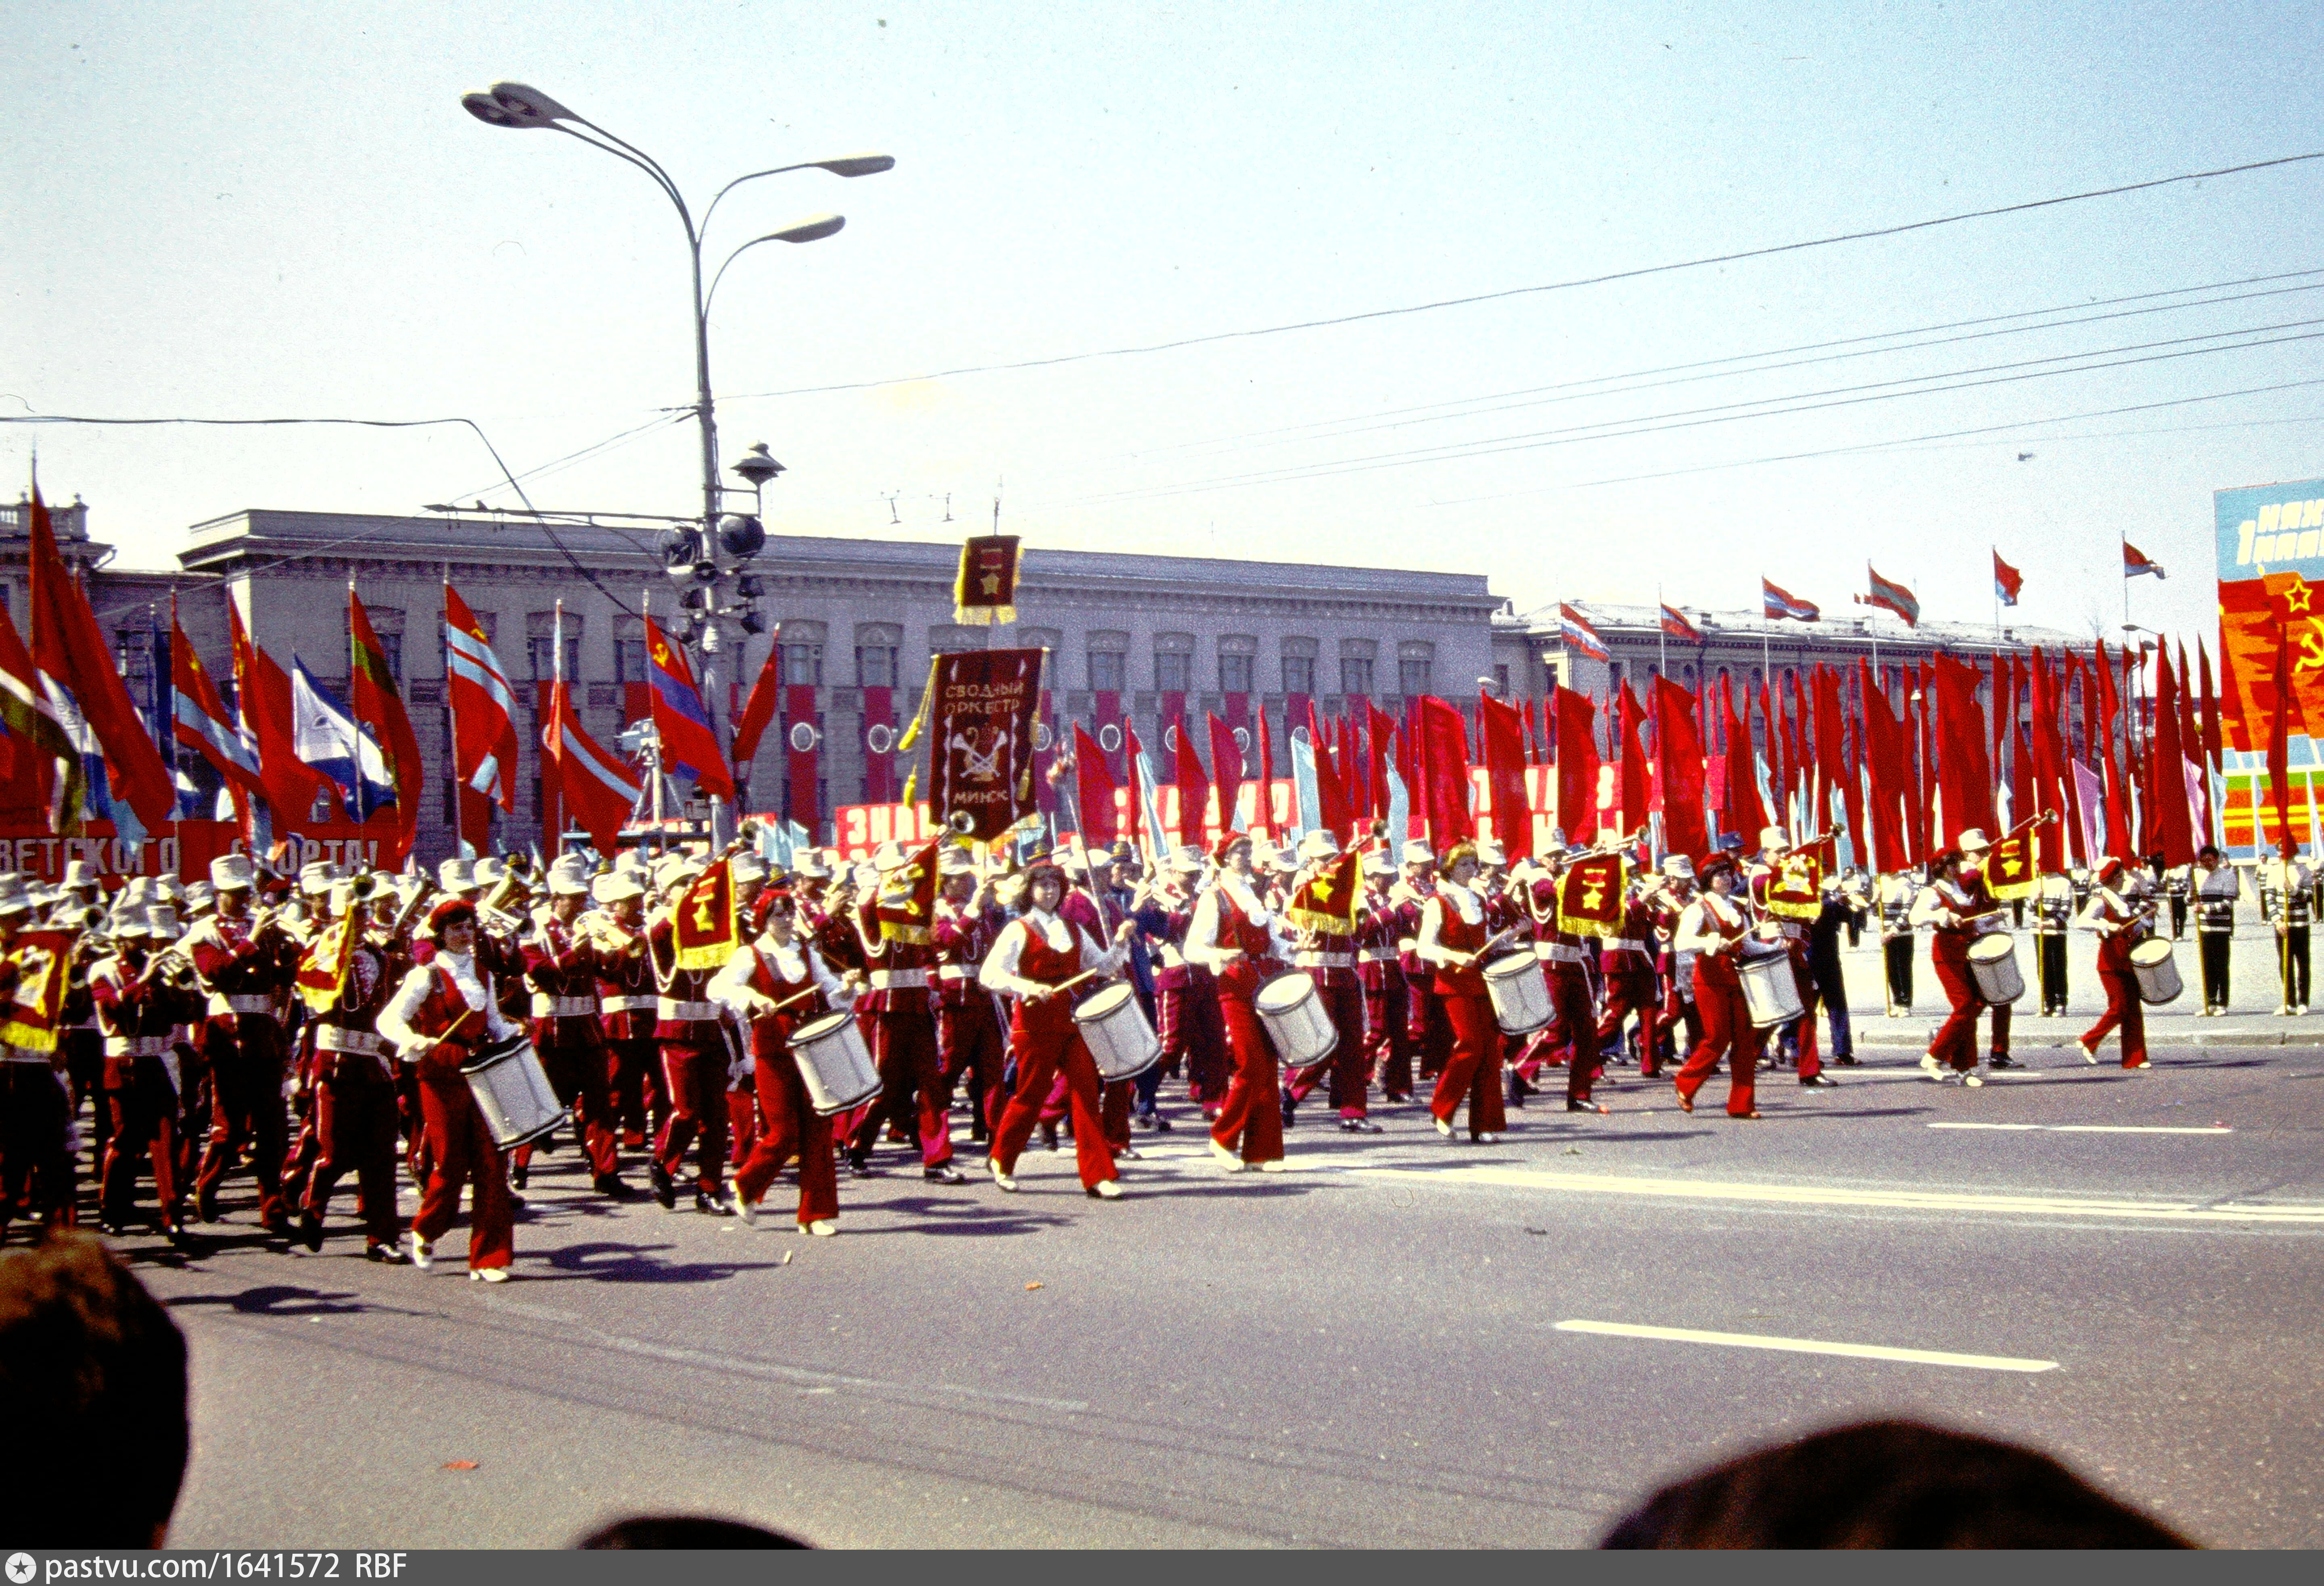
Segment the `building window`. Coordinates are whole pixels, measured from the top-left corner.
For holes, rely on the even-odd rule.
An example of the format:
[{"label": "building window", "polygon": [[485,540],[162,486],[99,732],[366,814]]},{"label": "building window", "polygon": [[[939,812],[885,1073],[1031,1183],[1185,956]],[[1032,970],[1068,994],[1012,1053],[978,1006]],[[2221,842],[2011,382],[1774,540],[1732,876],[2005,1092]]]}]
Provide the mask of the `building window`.
[{"label": "building window", "polygon": [[1432,660],[1422,658],[1405,657],[1398,659],[1399,692],[1407,697],[1429,695],[1432,691]]},{"label": "building window", "polygon": [[[551,680],[556,674],[556,635],[558,632],[558,613],[552,611],[527,613],[527,655],[533,679],[537,681]],[[564,676],[568,682],[580,678],[581,618],[570,613],[563,616],[561,630],[564,642]]]},{"label": "building window", "polygon": [[1285,655],[1281,660],[1284,693],[1295,696],[1313,696],[1314,683],[1314,657]]},{"label": "building window", "polygon": [[1192,657],[1183,653],[1158,653],[1154,657],[1157,691],[1184,693],[1189,691],[1192,686]]},{"label": "building window", "polygon": [[1219,657],[1219,680],[1222,693],[1248,695],[1252,689],[1252,656],[1246,654],[1223,654]]},{"label": "building window", "polygon": [[120,676],[130,683],[142,685],[150,682],[152,676],[152,632],[146,628],[115,630],[117,669]]},{"label": "building window", "polygon": [[1093,650],[1087,652],[1089,688],[1093,692],[1120,693],[1126,687],[1126,654],[1120,651]]},{"label": "building window", "polygon": [[622,616],[614,619],[614,677],[617,683],[641,683],[647,680],[643,620],[638,617]]},{"label": "building window", "polygon": [[798,641],[782,643],[781,648],[780,673],[782,682],[788,686],[822,686],[824,645],[820,642]]},{"label": "building window", "polygon": [[891,644],[858,643],[855,657],[859,687],[893,687],[897,681],[899,646]]},{"label": "building window", "polygon": [[1496,663],[1493,668],[1496,695],[1505,700],[1509,699],[1511,680],[1509,665],[1504,663]]},{"label": "building window", "polygon": [[1373,675],[1373,659],[1369,657],[1343,656],[1340,661],[1342,694],[1351,696],[1368,696],[1372,693]]}]

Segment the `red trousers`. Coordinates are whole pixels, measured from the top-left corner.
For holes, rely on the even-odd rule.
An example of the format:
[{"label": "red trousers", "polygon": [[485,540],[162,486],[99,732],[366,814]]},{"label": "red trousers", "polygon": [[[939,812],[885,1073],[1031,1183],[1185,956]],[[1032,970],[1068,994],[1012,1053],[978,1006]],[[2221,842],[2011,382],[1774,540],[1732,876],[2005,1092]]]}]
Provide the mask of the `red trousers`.
[{"label": "red trousers", "polygon": [[1255,973],[1231,970],[1219,979],[1220,1008],[1235,1069],[1212,1131],[1212,1139],[1250,1165],[1284,1159],[1277,1057],[1257,1016],[1253,1000],[1259,982]]},{"label": "red trousers", "polygon": [[281,1032],[273,1020],[258,1016],[238,1016],[239,1030],[228,1035],[213,1023],[206,1040],[212,1090],[213,1115],[208,1142],[196,1182],[197,1196],[212,1202],[228,1167],[246,1143],[250,1146],[263,1221],[272,1226],[288,1220],[281,1181],[286,1147],[286,1122],[281,1093],[284,1063]]},{"label": "red trousers", "polygon": [[872,1057],[882,1079],[882,1088],[856,1127],[849,1143],[853,1155],[868,1154],[887,1123],[904,1128],[917,1120],[924,1167],[936,1167],[951,1161],[953,1154],[949,1135],[948,1099],[941,1074],[933,1017],[924,1002],[861,1015],[859,1020]]},{"label": "red trousers", "polygon": [[787,1049],[777,1056],[757,1058],[753,1079],[761,1129],[733,1174],[735,1195],[745,1204],[757,1204],[791,1157],[798,1158],[799,1199],[796,1219],[799,1226],[838,1216],[838,1195],[832,1120],[815,1112],[794,1057]]},{"label": "red trousers", "polygon": [[654,1159],[675,1179],[683,1171],[688,1146],[696,1146],[697,1187],[702,1191],[716,1196],[723,1183],[729,1123],[725,1097],[728,1055],[722,1041],[699,1046],[672,1042],[660,1044],[661,1066],[671,1108],[657,1142]]},{"label": "red trousers", "polygon": [[1501,1077],[1501,1036],[1488,995],[1442,994],[1436,998],[1448,1022],[1452,1038],[1452,1052],[1437,1080],[1431,1100],[1431,1112],[1440,1120],[1451,1123],[1467,1102],[1471,1139],[1485,1133],[1499,1133],[1507,1128]]},{"label": "red trousers", "polygon": [[2126,969],[2110,969],[2102,963],[2098,972],[2107,996],[2107,1008],[2096,1024],[2081,1037],[2082,1043],[2094,1050],[2108,1034],[2119,1030],[2125,1067],[2135,1067],[2146,1062],[2143,1002],[2139,995],[2135,977]]},{"label": "red trousers", "polygon": [[976,1135],[987,1132],[1006,1100],[1001,1083],[1006,1061],[1005,1040],[990,996],[979,990],[966,1001],[937,1007],[936,1033],[945,1108],[948,1112],[952,1095],[965,1077]]},{"label": "red trousers", "polygon": [[625,1143],[634,1146],[658,1135],[669,1113],[668,1097],[655,1041],[650,1037],[606,1042],[604,1049],[610,1103]]},{"label": "red trousers", "polygon": [[1567,1052],[1567,1093],[1569,1100],[1587,1102],[1602,1066],[1597,1022],[1592,1015],[1589,982],[1582,965],[1552,962],[1545,965],[1549,992],[1558,1028],[1563,1031]]},{"label": "red trousers", "polygon": [[[1595,1030],[1601,1054],[1611,1044],[1618,1047],[1624,1020],[1634,1012],[1637,1018],[1641,1077],[1655,1077],[1658,1072],[1662,1011],[1654,974],[1647,969],[1617,971],[1605,976],[1604,1007]],[[1624,954],[1635,961],[1635,954]]]},{"label": "red trousers", "polygon": [[509,1266],[513,1259],[513,1220],[503,1155],[493,1142],[466,1080],[456,1072],[447,1076],[422,1074],[420,1095],[432,1166],[411,1231],[431,1244],[453,1226],[463,1185],[471,1185],[469,1267],[474,1269]]},{"label": "red trousers", "polygon": [[[595,1179],[608,1178],[618,1173],[618,1120],[612,1097],[608,1059],[593,1015],[578,1018],[533,1019],[531,1028],[537,1054],[557,1099],[572,1110],[584,1154]],[[520,1164],[530,1164],[533,1150],[530,1144],[518,1148],[513,1156]]]},{"label": "red trousers", "polygon": [[1441,998],[1427,976],[1417,982],[1407,982],[1407,1029],[1418,1063],[1418,1078],[1422,1081],[1434,1080],[1443,1073],[1452,1050],[1454,1036]]},{"label": "red trousers", "polygon": [[1414,1039],[1409,1029],[1406,1009],[1408,992],[1400,971],[1364,989],[1365,1027],[1365,1051],[1370,1077],[1379,1083],[1386,1099],[1401,1100],[1408,1096],[1413,1083]]},{"label": "red trousers", "polygon": [[1703,960],[1698,959],[1695,970],[1695,1004],[1703,1024],[1703,1035],[1674,1079],[1679,1093],[1691,1102],[1721,1056],[1728,1061],[1729,1083],[1727,1110],[1730,1116],[1745,1116],[1756,1111],[1755,1081],[1763,1033],[1751,1022],[1741,988],[1726,977],[1706,978]]},{"label": "red trousers", "polygon": [[180,1102],[162,1060],[157,1056],[124,1056],[105,1058],[102,1104],[109,1111],[112,1126],[103,1157],[100,1201],[104,1221],[124,1223],[134,1210],[140,1159],[151,1157],[161,1227],[177,1229],[183,1221],[178,1167],[177,1119]]},{"label": "red trousers", "polygon": [[1215,980],[1206,972],[1189,968],[1185,983],[1156,990],[1157,1032],[1166,1072],[1176,1072],[1183,1062],[1191,1101],[1214,1111],[1231,1084],[1231,1066],[1228,1042],[1221,1015]]},{"label": "red trousers", "polygon": [[317,1219],[324,1216],[339,1178],[350,1170],[356,1174],[358,1206],[368,1244],[394,1245],[400,1234],[396,1206],[396,1089],[394,1080],[375,1056],[367,1054],[318,1053],[318,1077],[314,1094],[318,1152],[302,1201],[302,1211]]},{"label": "red trousers", "polygon": [[1318,996],[1338,1036],[1334,1049],[1326,1060],[1296,1074],[1288,1085],[1294,1102],[1302,1101],[1328,1078],[1327,1100],[1343,1120],[1367,1117],[1367,1054],[1365,1050],[1366,1014],[1364,991],[1351,970],[1314,972]]},{"label": "red trousers", "polygon": [[1112,1153],[1105,1139],[1097,1067],[1072,1021],[1064,999],[1051,998],[1063,1019],[1037,1008],[1030,1026],[1020,1016],[1011,1029],[1011,1051],[1018,1067],[1018,1083],[995,1128],[991,1155],[1003,1173],[1011,1173],[1038,1119],[1056,1075],[1062,1072],[1067,1087],[1079,1176],[1085,1190],[1118,1176]]},{"label": "red trousers", "polygon": [[[1951,1005],[1951,1012],[1930,1047],[1931,1053],[1958,1071],[1966,1072],[1977,1066],[1976,1029],[1979,1011],[1992,1008],[1990,1047],[1995,1055],[2007,1054],[2011,1011],[2010,1006],[1987,1003],[1979,995],[1966,961],[1932,950],[1932,967]],[[1809,1035],[1803,1033],[1801,1074],[1805,1078]],[[1813,1008],[1810,1006],[1811,1031]]]}]

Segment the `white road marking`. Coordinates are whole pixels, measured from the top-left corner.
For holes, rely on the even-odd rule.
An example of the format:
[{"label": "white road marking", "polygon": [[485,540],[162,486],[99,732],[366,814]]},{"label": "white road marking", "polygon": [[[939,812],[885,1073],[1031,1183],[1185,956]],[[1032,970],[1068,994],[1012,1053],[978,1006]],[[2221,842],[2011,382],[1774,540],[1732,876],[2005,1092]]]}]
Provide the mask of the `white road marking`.
[{"label": "white road marking", "polygon": [[1555,1323],[1556,1331],[1697,1343],[1972,1369],[2037,1373],[2058,1369],[2055,1360],[1959,1353],[1877,1345],[1727,1332],[1576,1319]]},{"label": "white road marking", "polygon": [[1985,1122],[1932,1122],[1926,1127],[1938,1130],[1969,1130],[2015,1132],[2060,1132],[2110,1134],[2218,1135],[2234,1132],[2231,1126],[2124,1126]]},{"label": "white road marking", "polygon": [[1583,1194],[1802,1205],[1828,1205],[1986,1213],[2203,1222],[2286,1224],[2324,1228],[2324,1205],[2151,1202],[1991,1194],[1979,1194],[1903,1189],[1869,1189],[1793,1183],[1756,1183],[1544,1172],[1536,1170],[1469,1166],[1446,1168],[1356,1167],[1351,1171],[1369,1176]]}]

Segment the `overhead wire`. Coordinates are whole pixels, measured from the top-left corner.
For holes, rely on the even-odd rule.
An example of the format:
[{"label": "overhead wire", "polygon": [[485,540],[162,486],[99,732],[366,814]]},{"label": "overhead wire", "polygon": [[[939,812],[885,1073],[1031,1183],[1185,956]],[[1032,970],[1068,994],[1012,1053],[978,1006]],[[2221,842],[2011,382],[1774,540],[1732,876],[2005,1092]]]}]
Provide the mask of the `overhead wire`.
[{"label": "overhead wire", "polygon": [[2324,159],[2324,150],[2123,184],[1847,233],[1414,304],[1293,322],[996,364],[962,366],[917,374],[729,396],[728,401],[862,391],[938,379],[1056,366],[1107,358],[1144,355],[1209,345],[1338,327],[1610,283],[1881,238],[2191,182],[2244,174]]}]

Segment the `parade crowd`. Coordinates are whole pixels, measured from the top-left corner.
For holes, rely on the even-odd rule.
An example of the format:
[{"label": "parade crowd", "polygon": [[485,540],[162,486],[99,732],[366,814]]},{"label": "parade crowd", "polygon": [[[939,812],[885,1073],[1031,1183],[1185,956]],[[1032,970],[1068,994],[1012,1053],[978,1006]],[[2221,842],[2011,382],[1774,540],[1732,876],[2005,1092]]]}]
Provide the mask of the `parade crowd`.
[{"label": "parade crowd", "polygon": [[[1912,873],[1836,873],[1772,826],[1751,855],[1724,851],[1633,871],[1619,842],[1508,862],[1493,841],[1342,844],[1320,830],[1286,847],[1240,833],[1160,853],[884,845],[866,862],[807,849],[779,867],[750,848],[445,863],[432,875],[342,874],[327,862],[279,874],[237,853],[215,861],[207,881],[131,879],[112,896],[79,864],[53,890],[1,875],[0,1227],[95,1222],[115,1237],[143,1224],[197,1251],[230,1177],[248,1173],[267,1236],[319,1250],[345,1185],[370,1259],[431,1267],[466,1197],[470,1277],[505,1281],[513,1255],[513,1213],[541,1151],[578,1150],[595,1194],[752,1221],[780,1176],[797,1180],[796,1222],[810,1236],[837,1233],[841,1180],[901,1170],[962,1185],[961,1147],[1004,1194],[1036,1134],[1054,1151],[1069,1134],[1082,1188],[1111,1200],[1139,1139],[1197,1109],[1224,1170],[1278,1172],[1303,1109],[1348,1134],[1379,1133],[1371,1104],[1424,1102],[1438,1134],[1490,1146],[1560,1068],[1564,1110],[1589,1114],[1609,1064],[1667,1081],[1688,1112],[1723,1068],[1727,1118],[1754,1120],[1762,1066],[1812,1091],[1854,1063],[1840,946],[1878,921],[1891,1016],[1909,1010],[1920,936],[1950,1010],[1921,1061],[1933,1080],[1975,1086],[2010,1057],[2011,1003],[1978,968],[1978,946],[2033,913],[2041,1014],[2063,1013],[2066,930],[2095,933],[2107,1010],[2079,1043],[2091,1063],[2112,1035],[2126,1070],[2148,1066],[2135,950],[2167,912],[2173,936],[2195,915],[2208,1013],[2225,1012],[2239,872],[2206,848],[2191,872],[2138,869],[2115,860],[1997,899],[1993,844],[1976,830]],[[2306,1012],[2310,874],[2279,860],[2253,872],[2291,1014]],[[554,1123],[511,1145],[472,1078],[480,1063],[522,1049],[554,1091]],[[814,1049],[828,1039],[857,1047],[872,1078],[837,1106]],[[730,925],[707,960],[697,944],[714,899]],[[397,1200],[403,1174],[420,1196],[407,1226]],[[52,1028],[36,1017],[52,979]]]}]

